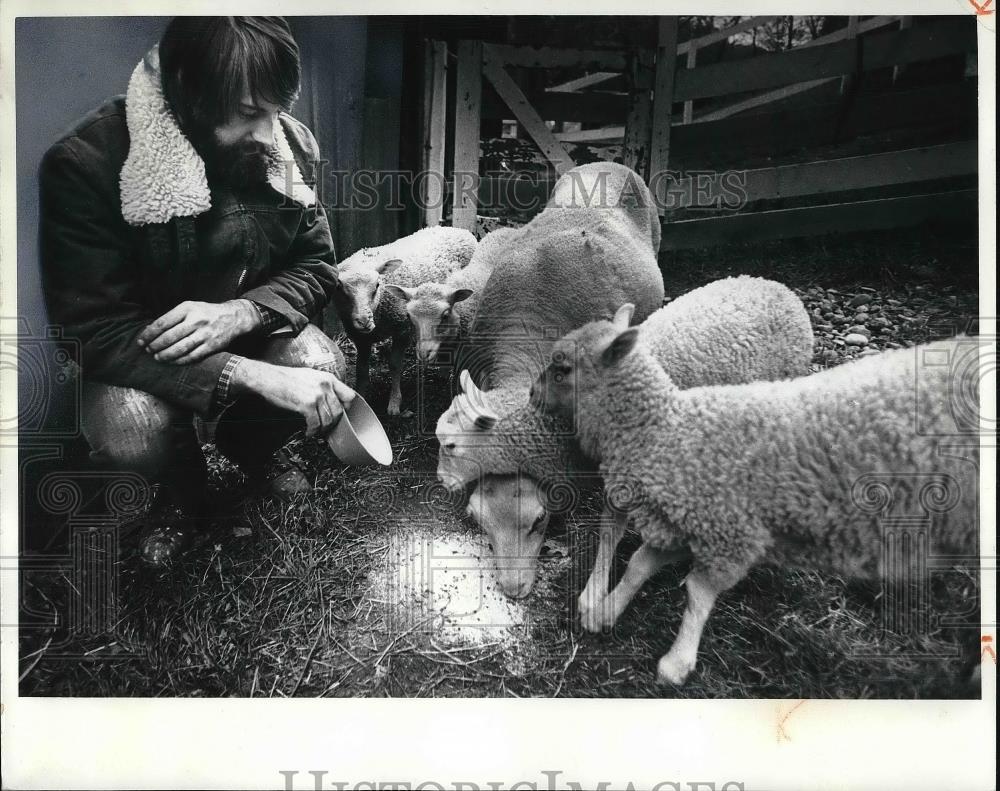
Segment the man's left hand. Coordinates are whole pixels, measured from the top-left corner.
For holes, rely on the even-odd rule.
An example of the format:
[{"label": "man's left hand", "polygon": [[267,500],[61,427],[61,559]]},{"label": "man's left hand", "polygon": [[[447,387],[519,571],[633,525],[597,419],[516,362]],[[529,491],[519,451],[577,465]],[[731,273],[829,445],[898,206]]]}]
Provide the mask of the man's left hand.
[{"label": "man's left hand", "polygon": [[195,301],[182,302],[146,327],[138,337],[136,342],[159,361],[182,365],[193,363],[225,348],[239,336],[249,333],[260,324],[260,314],[249,300],[239,299],[220,303],[210,303]]}]

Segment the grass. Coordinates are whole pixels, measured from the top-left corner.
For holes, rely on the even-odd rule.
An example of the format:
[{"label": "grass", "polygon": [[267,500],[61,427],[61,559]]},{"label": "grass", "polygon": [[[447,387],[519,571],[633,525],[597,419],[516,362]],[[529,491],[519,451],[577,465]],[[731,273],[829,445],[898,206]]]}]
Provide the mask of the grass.
[{"label": "grass", "polygon": [[[762,565],[722,598],[706,629],[698,669],[683,689],[661,688],[654,681],[656,661],[669,648],[684,606],[683,567],[667,568],[644,587],[610,635],[586,635],[572,622],[573,603],[588,573],[595,539],[586,526],[598,512],[587,498],[569,517],[553,519],[536,589],[525,603],[533,622],[516,643],[445,644],[419,620],[402,626],[393,609],[377,596],[371,580],[387,565],[393,536],[419,525],[474,535],[476,527],[434,484],[437,450],[432,423],[449,402],[448,371],[430,370],[424,384],[426,420],[384,419],[397,459],[389,469],[343,468],[318,441],[295,439],[289,446],[317,482],[316,492],[286,505],[262,500],[243,491],[241,473],[208,448],[217,509],[196,547],[172,570],[150,573],[126,550],[112,570],[117,590],[106,628],[89,634],[70,617],[81,579],[66,567],[22,571],[21,575],[22,625],[21,693],[27,695],[156,696],[444,696],[957,698],[980,696],[966,679],[979,647],[978,580],[961,570],[935,574],[926,612],[929,626],[917,634],[882,627],[887,592],[827,575]],[[905,302],[922,282],[926,293],[959,295],[956,314],[967,311],[976,296],[974,246],[959,239],[871,234],[674,254],[663,261],[668,295],[673,296],[721,276],[742,272],[765,274],[802,290],[818,285],[845,290],[865,286]],[[389,394],[384,362],[375,370],[373,404],[383,409]],[[404,399],[413,402],[416,372],[412,359],[404,375]],[[920,323],[894,339],[909,345],[927,336]],[[617,563],[620,574],[634,539],[627,539]]]}]

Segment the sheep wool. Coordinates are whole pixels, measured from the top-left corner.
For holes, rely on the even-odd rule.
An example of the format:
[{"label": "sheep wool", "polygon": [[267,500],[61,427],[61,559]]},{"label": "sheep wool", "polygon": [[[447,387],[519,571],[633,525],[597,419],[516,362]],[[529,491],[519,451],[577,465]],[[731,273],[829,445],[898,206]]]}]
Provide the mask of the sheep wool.
[{"label": "sheep wool", "polygon": [[[467,265],[450,273],[443,283],[429,280],[400,294],[405,300],[404,310],[408,316],[414,332],[420,358],[429,361],[434,360],[443,342],[452,349],[459,340],[468,336],[485,284],[496,268],[501,265],[505,249],[519,233],[518,228],[500,228],[488,234],[480,241]],[[466,288],[472,294],[455,302],[456,293]],[[445,314],[447,307],[452,309]]]},{"label": "sheep wool", "polygon": [[[785,285],[761,278],[741,276],[718,280],[683,295],[650,315],[640,326],[640,334],[658,363],[670,372],[672,380],[681,388],[712,384],[735,384],[795,377],[808,372],[813,349],[813,335],[809,317],[800,299]],[[586,459],[599,459],[588,427],[541,414],[522,401],[488,429],[477,429],[474,422],[459,412],[445,415],[441,420],[460,422],[467,438],[462,441],[463,460],[442,456],[439,474],[458,475],[464,484],[478,475],[519,473],[538,479],[556,479],[590,467]]]},{"label": "sheep wool", "polygon": [[622,580],[597,610],[584,614],[584,627],[594,630],[612,623],[641,585],[680,545],[689,548],[695,560],[687,581],[689,603],[675,645],[659,662],[660,679],[680,684],[694,666],[701,630],[717,596],[740,580],[755,563],[767,557],[781,564],[819,567],[845,576],[873,578],[888,572],[885,527],[879,519],[888,511],[926,517],[925,531],[930,553],[951,553],[973,558],[977,552],[978,437],[956,419],[955,393],[978,402],[977,366],[953,367],[929,362],[960,358],[957,340],[863,358],[813,375],[786,381],[679,389],[634,330],[621,331],[608,322],[594,322],[569,334],[556,348],[574,359],[579,397],[566,403],[547,402],[546,409],[576,409],[578,420],[593,428],[605,480],[630,480],[638,487],[629,512],[644,540]]},{"label": "sheep wool", "polygon": [[356,388],[364,393],[368,388],[370,351],[373,345],[388,338],[392,339],[389,364],[392,382],[388,414],[400,414],[401,396],[401,373],[404,354],[412,339],[410,320],[404,303],[386,289],[385,284],[391,284],[411,287],[427,281],[442,282],[454,271],[468,264],[478,246],[475,238],[468,230],[434,225],[380,247],[362,249],[343,261],[338,270],[339,281],[333,296],[333,301],[346,332],[357,348]]}]

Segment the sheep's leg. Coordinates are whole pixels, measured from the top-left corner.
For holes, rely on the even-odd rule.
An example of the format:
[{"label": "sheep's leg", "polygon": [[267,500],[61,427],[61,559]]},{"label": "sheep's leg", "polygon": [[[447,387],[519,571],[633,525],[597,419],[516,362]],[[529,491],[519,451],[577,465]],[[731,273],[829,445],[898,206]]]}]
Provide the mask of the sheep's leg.
[{"label": "sheep's leg", "polygon": [[657,672],[658,681],[682,685],[695,666],[702,632],[718,595],[736,583],[744,574],[746,570],[722,572],[695,567],[689,574],[686,580],[688,597],[686,609],[676,638],[669,652],[659,660]]},{"label": "sheep's leg", "polygon": [[665,564],[677,555],[673,552],[654,548],[648,543],[643,543],[630,559],[624,575],[617,585],[599,606],[589,611],[586,616],[581,613],[581,624],[587,631],[598,632],[613,625],[643,584]]},{"label": "sheep's leg", "polygon": [[[391,378],[391,392],[387,411],[388,415],[401,415],[401,378],[405,353],[409,343],[409,337],[397,337],[392,340],[389,363]],[[413,412],[409,410],[403,413],[401,417],[408,418],[413,416]]]},{"label": "sheep's leg", "polygon": [[591,575],[578,600],[578,608],[581,618],[585,622],[593,617],[591,613],[597,609],[608,594],[609,580],[616,549],[627,528],[628,514],[620,511],[614,511],[606,507],[602,514],[598,550]]},{"label": "sheep's leg", "polygon": [[370,365],[371,344],[360,341],[355,341],[355,345],[357,350],[355,390],[364,398],[368,397]]}]

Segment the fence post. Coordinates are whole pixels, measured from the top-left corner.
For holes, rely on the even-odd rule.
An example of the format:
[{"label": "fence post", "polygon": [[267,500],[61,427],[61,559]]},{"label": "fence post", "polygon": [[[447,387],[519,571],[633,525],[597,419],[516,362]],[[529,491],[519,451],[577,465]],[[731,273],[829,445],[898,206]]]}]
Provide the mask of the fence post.
[{"label": "fence post", "polygon": [[[904,30],[912,27],[913,16],[900,16],[899,30]],[[905,67],[902,65],[897,65],[893,67],[893,75],[892,80],[894,85],[898,81],[902,74]]]},{"label": "fence post", "polygon": [[647,178],[650,150],[650,128],[652,112],[651,94],[653,65],[650,50],[640,49],[635,52],[632,65],[633,77],[629,99],[629,110],[626,120],[622,150],[623,164]]},{"label": "fence post", "polygon": [[669,156],[672,106],[677,54],[677,16],[666,16],[660,18],[652,116],[650,165],[648,178],[652,185],[659,209],[663,210],[666,205],[666,193],[669,186],[664,174],[669,164]]},{"label": "fence post", "polygon": [[464,40],[459,42],[457,56],[456,92],[452,211],[452,226],[473,231],[476,222],[479,176],[481,108],[482,74],[482,45],[480,41]]},{"label": "fence post", "polygon": [[[859,16],[849,16],[846,39],[853,40],[857,38],[859,30]],[[854,80],[861,75],[846,75],[841,78],[840,93],[843,94],[847,93]]]},{"label": "fence post", "polygon": [[427,41],[425,51],[424,131],[425,137],[422,162],[425,175],[423,193],[420,197],[423,202],[425,227],[439,225],[443,216],[444,188],[446,117],[446,67],[447,47],[444,41]]},{"label": "fence post", "polygon": [[[695,68],[697,64],[697,41],[691,40],[687,54],[686,68],[691,69]],[[688,100],[684,102],[682,123],[686,124],[692,123],[693,118],[693,100]]]}]

